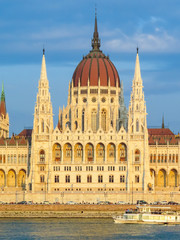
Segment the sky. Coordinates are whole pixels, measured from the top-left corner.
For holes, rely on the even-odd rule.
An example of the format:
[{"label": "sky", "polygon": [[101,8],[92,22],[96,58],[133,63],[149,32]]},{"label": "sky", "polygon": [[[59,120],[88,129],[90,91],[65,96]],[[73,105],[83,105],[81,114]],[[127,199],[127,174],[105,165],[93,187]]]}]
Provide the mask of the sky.
[{"label": "sky", "polygon": [[98,30],[101,41],[101,50],[110,57],[117,69],[124,86],[125,104],[129,106],[130,95],[134,72],[137,46],[139,47],[139,56],[148,116],[147,115],[148,127],[161,127],[163,113],[165,121],[165,126],[170,128],[175,134],[180,131],[180,8],[180,0],[174,0],[126,0],[50,0],[0,0],[0,84],[4,83],[7,110],[10,118],[10,135],[13,133],[17,134],[25,128],[33,128],[33,116],[40,73],[43,47],[45,48],[46,64],[54,116],[54,126],[58,121],[58,109],[67,103],[68,85],[72,78],[75,68],[82,59],[91,49],[91,41],[94,29],[95,7],[97,7]]}]

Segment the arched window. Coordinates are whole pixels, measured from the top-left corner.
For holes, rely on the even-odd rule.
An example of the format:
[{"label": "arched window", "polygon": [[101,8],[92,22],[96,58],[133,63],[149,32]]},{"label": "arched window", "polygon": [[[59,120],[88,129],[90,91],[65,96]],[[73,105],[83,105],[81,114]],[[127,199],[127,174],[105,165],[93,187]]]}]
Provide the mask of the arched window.
[{"label": "arched window", "polygon": [[88,175],[87,178],[87,183],[91,183],[92,181],[92,175]]},{"label": "arched window", "polygon": [[136,132],[139,132],[139,122],[140,121],[136,120]]},{"label": "arched window", "polygon": [[55,180],[54,178],[55,183],[59,183],[59,175],[55,175]]},{"label": "arched window", "polygon": [[77,183],[81,183],[81,175],[77,175],[76,177],[76,181]]},{"label": "arched window", "polygon": [[119,158],[120,162],[123,162],[127,160],[127,148],[125,144],[123,143],[122,142],[119,146]]},{"label": "arched window", "polygon": [[141,150],[137,149],[135,151],[135,162],[139,162],[140,160],[140,151]]},{"label": "arched window", "polygon": [[98,175],[98,183],[102,183],[103,181],[103,176],[102,175]]},{"label": "arched window", "polygon": [[84,132],[84,126],[85,114],[85,110],[83,108],[82,115],[82,132]]},{"label": "arched window", "polygon": [[44,175],[40,175],[40,182],[43,183],[45,182],[45,176]]},{"label": "arched window", "polygon": [[40,152],[40,162],[45,162],[45,152],[46,151],[42,150]]},{"label": "arched window", "polygon": [[109,183],[113,183],[114,181],[114,175],[109,175]]},{"label": "arched window", "polygon": [[91,113],[91,128],[93,132],[96,132],[97,130],[97,113],[96,109],[93,109]]},{"label": "arched window", "polygon": [[70,175],[66,175],[65,177],[65,181],[66,183],[70,183]]},{"label": "arched window", "polygon": [[56,143],[55,143],[53,147],[53,160],[56,162],[60,162],[61,160],[61,148],[60,144]]},{"label": "arched window", "polygon": [[104,108],[101,112],[101,127],[105,132],[106,130],[106,111]]}]

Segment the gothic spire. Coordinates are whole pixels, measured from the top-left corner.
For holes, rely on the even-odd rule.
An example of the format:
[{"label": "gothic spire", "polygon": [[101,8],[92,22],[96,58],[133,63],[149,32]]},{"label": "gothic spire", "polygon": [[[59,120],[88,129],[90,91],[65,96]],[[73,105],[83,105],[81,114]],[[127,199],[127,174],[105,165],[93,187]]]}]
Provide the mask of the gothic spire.
[{"label": "gothic spire", "polygon": [[140,65],[139,61],[139,57],[138,53],[139,49],[137,48],[136,62],[135,67],[134,79],[137,81],[142,80],[141,77]]},{"label": "gothic spire", "polygon": [[163,113],[162,120],[162,128],[165,128],[164,123],[164,115]]},{"label": "gothic spire", "polygon": [[2,82],[2,90],[1,95],[0,110],[0,114],[3,114],[5,118],[6,114],[6,109],[5,96],[4,89],[4,85]]},{"label": "gothic spire", "polygon": [[40,80],[45,80],[46,82],[47,78],[46,66],[45,57],[45,50],[43,47],[43,55],[42,60],[41,73]]},{"label": "gothic spire", "polygon": [[98,32],[97,21],[97,14],[95,11],[95,19],[94,32],[92,42],[92,47],[94,51],[95,49],[95,51],[99,50],[100,46],[100,41]]}]

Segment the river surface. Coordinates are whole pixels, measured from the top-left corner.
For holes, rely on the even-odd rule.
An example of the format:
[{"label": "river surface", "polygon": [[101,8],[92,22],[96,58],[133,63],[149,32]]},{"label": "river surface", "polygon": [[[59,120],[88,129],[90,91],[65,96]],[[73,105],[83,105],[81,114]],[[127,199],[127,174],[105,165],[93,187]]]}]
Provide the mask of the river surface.
[{"label": "river surface", "polygon": [[115,224],[112,219],[85,219],[81,218],[73,219],[53,219],[55,218],[37,219],[34,218],[30,219],[22,219],[19,218],[15,219],[0,219],[0,239],[7,240],[26,240],[35,239],[52,240],[56,239],[63,240],[82,240],[86,239],[91,240],[107,240],[116,239],[129,240],[134,239],[143,240],[150,239],[157,240],[161,239],[176,240],[180,239],[180,225],[169,226],[163,225],[143,225],[129,224],[125,225],[121,224]]}]

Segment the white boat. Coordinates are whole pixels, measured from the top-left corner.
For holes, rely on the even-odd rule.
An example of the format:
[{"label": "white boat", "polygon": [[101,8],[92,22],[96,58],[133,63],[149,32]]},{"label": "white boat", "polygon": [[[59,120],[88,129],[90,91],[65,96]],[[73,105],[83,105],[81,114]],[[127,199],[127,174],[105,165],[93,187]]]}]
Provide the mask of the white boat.
[{"label": "white boat", "polygon": [[180,215],[179,215],[175,212],[169,211],[172,209],[169,207],[161,207],[143,206],[136,206],[138,207],[134,210],[126,210],[126,212],[122,215],[115,217],[114,218],[114,222],[117,223],[121,223],[125,224],[129,223],[130,224],[134,223],[139,224],[180,224]]}]

